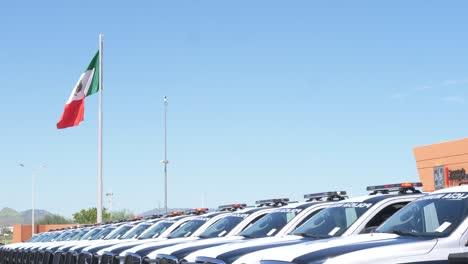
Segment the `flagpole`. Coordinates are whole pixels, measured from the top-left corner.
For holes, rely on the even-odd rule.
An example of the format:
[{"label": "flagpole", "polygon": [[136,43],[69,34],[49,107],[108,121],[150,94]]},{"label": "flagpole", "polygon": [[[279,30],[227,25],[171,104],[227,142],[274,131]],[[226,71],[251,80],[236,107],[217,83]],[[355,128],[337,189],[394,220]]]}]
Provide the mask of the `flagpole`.
[{"label": "flagpole", "polygon": [[98,102],[99,100],[98,111],[98,191],[97,214],[97,222],[100,223],[102,222],[102,209],[103,211],[102,204],[103,196],[102,192],[103,188],[102,175],[102,122],[103,124],[102,115],[102,104],[103,72],[103,35],[101,32],[99,35],[99,97]]},{"label": "flagpole", "polygon": [[169,212],[168,211],[167,202],[167,165],[169,162],[167,159],[167,111],[167,98],[168,97],[164,96],[164,160],[163,160],[160,162],[164,164],[164,189],[165,187],[164,196],[165,196],[164,203],[165,213]]}]

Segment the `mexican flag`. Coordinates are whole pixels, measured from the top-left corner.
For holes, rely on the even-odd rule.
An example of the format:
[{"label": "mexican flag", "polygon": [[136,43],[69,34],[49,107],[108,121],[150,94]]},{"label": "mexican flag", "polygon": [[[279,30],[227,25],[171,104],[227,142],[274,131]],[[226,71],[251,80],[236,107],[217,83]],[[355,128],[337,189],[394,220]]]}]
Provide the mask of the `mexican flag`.
[{"label": "mexican flag", "polygon": [[85,72],[81,75],[70,96],[64,107],[64,111],[61,118],[57,124],[57,128],[61,129],[69,127],[76,126],[83,120],[84,112],[84,102],[86,97],[95,93],[99,91],[99,53],[98,51],[91,61]]}]

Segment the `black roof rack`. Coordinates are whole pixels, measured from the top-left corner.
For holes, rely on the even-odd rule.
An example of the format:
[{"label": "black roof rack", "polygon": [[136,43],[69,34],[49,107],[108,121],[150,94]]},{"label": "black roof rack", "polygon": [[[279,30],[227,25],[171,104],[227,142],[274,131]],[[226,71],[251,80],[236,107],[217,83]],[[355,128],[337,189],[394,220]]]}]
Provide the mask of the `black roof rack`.
[{"label": "black roof rack", "polygon": [[422,183],[420,182],[416,182],[414,183],[404,183],[390,184],[384,185],[370,186],[366,187],[367,191],[373,191],[369,194],[371,195],[380,194],[388,194],[391,192],[397,192],[400,194],[421,193],[421,191],[415,189],[415,187],[422,187]]},{"label": "black roof rack", "polygon": [[305,198],[307,202],[312,201],[339,201],[348,198],[347,193],[346,191],[333,191],[329,192],[325,192],[308,194],[304,195],[304,199]]},{"label": "black roof rack", "polygon": [[260,200],[255,202],[258,206],[259,207],[267,206],[272,207],[278,207],[286,205],[289,203],[289,198],[278,198],[274,199]]},{"label": "black roof rack", "polygon": [[144,219],[146,220],[157,219],[163,217],[163,215],[161,214],[153,214],[155,215],[150,215],[145,217]]}]

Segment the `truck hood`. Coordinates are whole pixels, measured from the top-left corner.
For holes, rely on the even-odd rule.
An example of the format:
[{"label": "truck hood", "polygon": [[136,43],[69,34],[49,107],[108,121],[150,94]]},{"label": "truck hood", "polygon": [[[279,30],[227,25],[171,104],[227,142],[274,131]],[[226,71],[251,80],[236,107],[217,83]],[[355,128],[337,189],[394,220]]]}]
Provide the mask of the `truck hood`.
[{"label": "truck hood", "polygon": [[207,247],[220,245],[226,243],[242,242],[244,238],[239,236],[234,236],[230,237],[225,237],[215,238],[201,239],[198,241],[194,241],[188,244],[184,243],[185,244],[179,244],[172,246],[156,250],[147,255],[151,259],[155,259],[158,254],[162,254],[171,255],[176,252],[190,248],[194,251],[202,249]]},{"label": "truck hood", "polygon": [[[85,241],[70,241],[70,243],[63,245],[58,248],[59,252],[61,250],[67,250],[73,247],[74,246],[78,245],[84,242]],[[86,241],[88,241],[87,239]]]},{"label": "truck hood", "polygon": [[108,246],[121,242],[127,242],[131,240],[122,240],[116,239],[112,239],[110,240],[91,240],[83,241],[83,243],[78,244],[70,249],[72,251],[89,251],[91,250],[92,251],[96,248],[94,247],[103,246]]},{"label": "truck hood", "polygon": [[104,248],[97,252],[98,255],[102,255],[106,252],[111,252],[115,254],[118,254],[127,249],[133,247],[144,244],[147,244],[159,241],[161,241],[161,239],[153,238],[154,239],[149,239],[135,240],[117,244]]},{"label": "truck hood", "polygon": [[124,243],[132,241],[135,241],[135,239],[129,239],[123,240],[117,239],[113,239],[111,240],[105,240],[98,243],[95,243],[91,244],[83,249],[83,251],[86,251],[94,253],[103,248],[104,248],[117,244]]},{"label": "truck hood", "polygon": [[170,246],[174,245],[178,243],[190,242],[199,239],[198,237],[187,237],[183,238],[178,238],[168,239],[166,238],[163,240],[158,241],[139,245],[126,250],[119,254],[120,256],[124,256],[128,253],[134,253],[145,256],[149,253],[157,249],[159,249],[163,247]]},{"label": "truck hood", "polygon": [[[41,242],[19,242],[21,243],[17,243],[5,245],[2,246],[2,249],[14,249],[22,247],[29,247],[35,244],[39,244]],[[45,243],[47,242],[42,242]]]},{"label": "truck hood", "polygon": [[[433,248],[437,241],[436,239],[419,238],[411,237],[404,237],[393,234],[379,233],[366,234],[322,240],[285,247],[267,250],[261,252],[257,252],[255,256],[250,256],[242,261],[238,260],[235,264],[242,263],[252,263],[255,257],[258,259],[291,262],[298,264],[302,264],[314,262],[321,263],[333,257],[334,261],[339,261],[334,263],[348,263],[342,258],[346,255],[358,253],[363,254],[360,259],[361,263],[363,259],[369,260],[373,257],[377,257],[372,252],[377,249],[384,251],[393,258],[397,254],[403,254],[408,255],[410,251],[414,249],[421,252],[421,250],[427,253]],[[407,243],[417,243],[410,246],[409,248]],[[372,259],[373,263],[381,263]]]},{"label": "truck hood", "polygon": [[60,248],[69,246],[76,245],[78,243],[75,239],[74,241],[61,241],[55,242],[55,243],[48,246],[47,246],[46,250],[60,250]]},{"label": "truck hood", "polygon": [[[396,239],[391,243],[380,245],[365,245],[366,243],[355,245],[357,251],[349,253],[343,253],[348,250],[339,250],[338,255],[333,254],[328,259],[326,263],[335,264],[340,264],[345,263],[349,264],[354,263],[366,264],[375,263],[383,264],[412,262],[416,260],[422,261],[423,256],[429,253],[436,245],[438,241],[437,239],[415,238],[402,237]],[[304,257],[304,260],[306,260],[311,257]],[[319,256],[312,256],[312,258],[316,258]],[[297,262],[301,264],[306,262]]]},{"label": "truck hood", "polygon": [[28,247],[29,249],[33,249],[40,250],[47,249],[49,247],[53,247],[53,246],[58,244],[59,243],[63,243],[63,241],[52,241],[48,242],[38,243],[32,246]]},{"label": "truck hood", "polygon": [[296,236],[286,236],[282,237],[273,237],[257,238],[241,240],[234,243],[230,243],[201,250],[195,251],[184,258],[189,262],[195,262],[197,257],[201,257],[216,258],[222,256],[227,257],[232,254],[241,255],[247,254],[251,252],[263,249],[266,245],[270,245],[280,243],[287,243],[295,241],[299,241],[302,237]]}]

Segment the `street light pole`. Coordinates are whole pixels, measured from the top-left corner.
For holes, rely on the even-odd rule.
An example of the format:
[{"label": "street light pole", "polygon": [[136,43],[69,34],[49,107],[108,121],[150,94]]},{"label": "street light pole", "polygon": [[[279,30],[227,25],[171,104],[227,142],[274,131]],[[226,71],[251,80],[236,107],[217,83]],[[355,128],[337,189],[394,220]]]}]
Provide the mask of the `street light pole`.
[{"label": "street light pole", "polygon": [[165,197],[164,202],[165,213],[169,212],[168,211],[167,200],[167,165],[169,162],[167,159],[167,103],[167,98],[168,97],[164,96],[164,160],[163,160],[160,162],[164,164],[164,183],[165,189],[164,193]]},{"label": "street light pole", "polygon": [[33,169],[32,174],[32,235],[36,234],[35,233],[35,172]]},{"label": "street light pole", "polygon": [[[31,197],[32,207],[32,213],[31,221],[32,228],[31,226],[32,231],[32,235],[36,234],[35,233],[35,175],[38,171],[38,170],[46,167],[44,166],[46,165],[42,164],[37,168],[33,168],[31,172],[32,183],[31,187],[32,199]],[[22,163],[17,164],[21,167],[25,167],[26,166]]]},{"label": "street light pole", "polygon": [[108,220],[112,221],[112,216],[113,206],[112,208],[113,202],[113,194],[114,196],[113,192],[109,192],[111,193],[106,193],[106,195],[109,199],[109,210],[110,208],[109,212],[111,213],[109,213],[110,219]]}]

